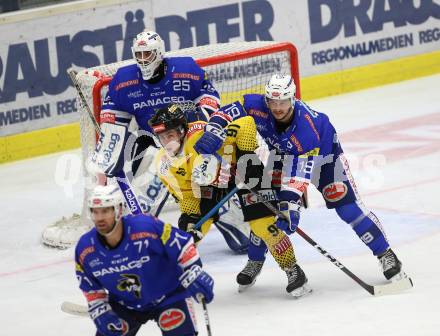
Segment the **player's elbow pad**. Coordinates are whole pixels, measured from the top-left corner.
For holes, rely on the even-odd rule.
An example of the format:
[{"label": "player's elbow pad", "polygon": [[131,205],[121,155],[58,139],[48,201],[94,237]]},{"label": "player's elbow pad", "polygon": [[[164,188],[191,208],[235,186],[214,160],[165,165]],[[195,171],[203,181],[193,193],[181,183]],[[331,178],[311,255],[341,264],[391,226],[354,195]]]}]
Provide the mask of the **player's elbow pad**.
[{"label": "player's elbow pad", "polygon": [[94,152],[88,161],[87,168],[92,174],[103,173],[110,177],[115,176],[123,168],[124,160],[124,149],[127,136],[128,136],[127,127],[115,124],[105,123],[101,125],[101,133]]}]

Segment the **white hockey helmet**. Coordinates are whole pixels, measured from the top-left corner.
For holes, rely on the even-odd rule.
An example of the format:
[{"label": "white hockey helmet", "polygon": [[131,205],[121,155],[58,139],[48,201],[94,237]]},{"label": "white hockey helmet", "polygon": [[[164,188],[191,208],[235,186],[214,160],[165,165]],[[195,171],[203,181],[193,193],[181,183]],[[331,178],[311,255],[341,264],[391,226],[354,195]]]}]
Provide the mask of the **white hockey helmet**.
[{"label": "white hockey helmet", "polygon": [[121,192],[118,186],[112,185],[108,185],[104,186],[98,185],[93,188],[87,200],[87,205],[90,210],[94,208],[114,207],[115,211],[115,220],[122,215],[121,210],[122,212],[123,198]]},{"label": "white hockey helmet", "polygon": [[160,65],[163,60],[165,53],[165,47],[164,42],[160,36],[156,32],[152,31],[143,31],[137,35],[133,42],[132,51],[133,56],[138,66],[141,71],[143,79],[146,80],[150,79],[153,75],[158,66]]},{"label": "white hockey helmet", "polygon": [[290,98],[293,106],[296,91],[296,87],[293,79],[290,75],[274,74],[267,83],[265,87],[265,95],[266,99],[280,100],[284,100]]}]

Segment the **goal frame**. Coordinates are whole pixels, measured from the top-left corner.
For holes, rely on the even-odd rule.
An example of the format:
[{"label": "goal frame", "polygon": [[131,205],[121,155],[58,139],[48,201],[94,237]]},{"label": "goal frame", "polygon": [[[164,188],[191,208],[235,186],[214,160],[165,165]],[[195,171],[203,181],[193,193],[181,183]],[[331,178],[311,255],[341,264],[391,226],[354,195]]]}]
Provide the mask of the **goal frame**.
[{"label": "goal frame", "polygon": [[[300,98],[301,96],[299,68],[298,53],[296,48],[291,42],[282,42],[270,46],[258,47],[252,49],[230,53],[224,55],[208,57],[207,58],[195,59],[196,62],[200,67],[204,67],[212,65],[225,63],[268,54],[280,52],[288,52],[290,55],[290,67],[291,75],[293,76],[296,87],[296,97]],[[110,83],[113,77],[111,76],[106,76],[97,80],[92,89],[93,103],[93,112],[96,120],[100,125],[100,117],[102,97],[102,88]]]}]

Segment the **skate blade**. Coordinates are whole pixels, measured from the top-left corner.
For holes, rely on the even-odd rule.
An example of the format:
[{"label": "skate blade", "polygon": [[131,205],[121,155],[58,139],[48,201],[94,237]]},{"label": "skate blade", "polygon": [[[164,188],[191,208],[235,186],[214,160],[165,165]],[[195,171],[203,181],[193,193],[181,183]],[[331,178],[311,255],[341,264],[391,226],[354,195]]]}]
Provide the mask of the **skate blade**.
[{"label": "skate blade", "polygon": [[312,288],[307,284],[304,285],[296,289],[289,293],[287,293],[296,299],[306,296],[312,293]]},{"label": "skate blade", "polygon": [[241,293],[245,291],[254,285],[256,281],[256,279],[254,279],[254,280],[251,284],[247,285],[239,285],[238,290],[239,293]]}]

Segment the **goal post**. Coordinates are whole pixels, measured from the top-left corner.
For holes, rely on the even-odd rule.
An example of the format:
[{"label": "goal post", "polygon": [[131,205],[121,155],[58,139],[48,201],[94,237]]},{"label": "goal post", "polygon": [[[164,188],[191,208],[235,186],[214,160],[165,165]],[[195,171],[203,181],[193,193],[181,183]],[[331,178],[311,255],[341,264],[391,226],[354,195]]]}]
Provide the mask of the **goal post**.
[{"label": "goal post", "polygon": [[[294,78],[297,89],[296,95],[299,99],[301,93],[300,84],[298,55],[297,50],[293,44],[288,42],[260,41],[251,42],[235,42],[214,44],[177,50],[166,53],[165,57],[192,56],[204,70],[212,84],[220,94],[222,106],[237,100],[242,101],[243,94],[250,93],[258,93],[263,94],[265,84],[274,73],[290,74]],[[102,102],[112,77],[120,67],[133,64],[135,60],[129,60],[98,66],[80,71],[76,77],[89,106],[92,110],[98,123],[100,123],[100,114]],[[63,218],[54,223],[47,226],[42,235],[42,242],[47,245],[62,248],[67,248],[75,244],[79,237],[91,227],[87,214],[85,201],[87,196],[87,190],[84,190],[82,215],[75,215],[69,218]],[[85,168],[85,161],[94,150],[97,137],[94,127],[82,103],[77,103],[79,115],[83,170],[86,182],[93,180]]]}]

